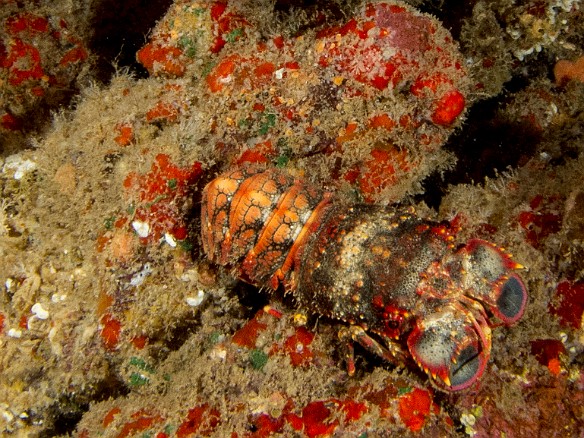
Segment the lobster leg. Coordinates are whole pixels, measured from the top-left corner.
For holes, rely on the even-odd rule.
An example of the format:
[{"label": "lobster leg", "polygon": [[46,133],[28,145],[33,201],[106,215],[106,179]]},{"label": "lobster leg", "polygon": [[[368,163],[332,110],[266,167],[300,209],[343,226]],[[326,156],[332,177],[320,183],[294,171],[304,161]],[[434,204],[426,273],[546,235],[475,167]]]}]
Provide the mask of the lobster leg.
[{"label": "lobster leg", "polygon": [[403,365],[406,357],[405,353],[399,345],[389,340],[387,347],[383,345],[368,335],[362,327],[357,325],[352,325],[349,327],[342,327],[338,333],[339,339],[346,342],[347,348],[346,358],[348,374],[351,376],[355,374],[354,351],[353,342],[356,341],[367,350],[372,353],[397,366]]}]

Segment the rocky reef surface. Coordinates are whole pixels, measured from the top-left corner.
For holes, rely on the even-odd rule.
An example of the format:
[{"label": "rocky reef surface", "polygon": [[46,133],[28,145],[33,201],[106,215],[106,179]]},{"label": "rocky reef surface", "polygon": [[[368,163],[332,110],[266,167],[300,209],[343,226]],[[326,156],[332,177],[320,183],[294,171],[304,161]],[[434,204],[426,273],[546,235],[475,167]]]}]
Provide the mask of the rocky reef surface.
[{"label": "rocky reef surface", "polygon": [[[152,1],[151,12],[135,1],[122,7],[106,2],[3,2],[0,14],[0,283],[0,430],[8,436],[298,436],[578,436],[584,433],[584,327],[584,190],[584,12],[579,1],[310,1]],[[494,328],[492,357],[481,380],[467,390],[448,394],[433,388],[424,374],[412,366],[397,368],[357,348],[357,373],[348,378],[336,322],[298,313],[293,296],[257,290],[204,259],[200,242],[199,205],[203,186],[221,171],[242,165],[280,166],[353,202],[411,205],[425,218],[456,223],[459,243],[478,237],[504,246],[525,269],[521,273],[529,292],[528,310],[516,326]],[[134,14],[154,28],[135,48],[122,38]],[[108,47],[106,35],[128,49]]]}]

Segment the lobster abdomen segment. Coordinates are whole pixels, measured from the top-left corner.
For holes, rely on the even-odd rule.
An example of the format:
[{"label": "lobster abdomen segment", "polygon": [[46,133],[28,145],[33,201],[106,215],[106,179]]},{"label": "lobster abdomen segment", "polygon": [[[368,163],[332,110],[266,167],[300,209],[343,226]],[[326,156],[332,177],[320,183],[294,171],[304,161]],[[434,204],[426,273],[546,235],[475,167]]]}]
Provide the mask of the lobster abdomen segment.
[{"label": "lobster abdomen segment", "polygon": [[286,282],[290,277],[297,254],[319,225],[322,217],[329,209],[330,194],[300,180],[284,172],[272,169],[261,172],[246,168],[241,168],[223,174],[208,184],[203,193],[202,218],[202,237],[204,250],[211,261],[223,265],[231,265],[237,268],[241,278],[255,285],[269,287],[276,289],[281,281]]}]

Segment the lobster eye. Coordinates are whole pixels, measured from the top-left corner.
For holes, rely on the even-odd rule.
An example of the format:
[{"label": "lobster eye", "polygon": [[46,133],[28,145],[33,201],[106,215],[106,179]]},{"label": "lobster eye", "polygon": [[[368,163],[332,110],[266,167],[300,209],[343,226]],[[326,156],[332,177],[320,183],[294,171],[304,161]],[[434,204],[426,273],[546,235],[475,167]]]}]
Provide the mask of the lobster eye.
[{"label": "lobster eye", "polygon": [[502,284],[499,295],[496,301],[497,315],[507,324],[511,324],[517,321],[523,314],[527,299],[527,293],[525,285],[517,275],[512,275]]}]

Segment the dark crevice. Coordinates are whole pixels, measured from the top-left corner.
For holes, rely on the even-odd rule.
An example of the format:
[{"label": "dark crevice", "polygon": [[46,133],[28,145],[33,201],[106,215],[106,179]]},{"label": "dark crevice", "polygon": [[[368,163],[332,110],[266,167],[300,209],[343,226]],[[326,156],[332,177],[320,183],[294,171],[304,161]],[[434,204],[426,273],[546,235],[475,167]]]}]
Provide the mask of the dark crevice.
[{"label": "dark crevice", "polygon": [[[277,0],[274,5],[274,11],[275,15],[282,26],[281,31],[283,34],[296,35],[300,35],[311,29],[317,29],[324,25],[333,25],[343,19],[345,9],[350,8],[347,4],[341,5],[332,1],[304,0]],[[306,21],[302,20],[298,22],[297,13],[302,11]]]},{"label": "dark crevice", "polygon": [[171,0],[136,1],[122,2],[111,0],[104,0],[97,5],[92,22],[88,25],[95,30],[94,34],[89,43],[89,49],[98,56],[97,67],[97,79],[105,83],[109,81],[116,67],[127,68],[137,77],[144,78],[148,76],[146,69],[136,61],[136,53],[146,42],[147,36],[156,23],[166,12],[172,4]]},{"label": "dark crevice", "polygon": [[165,360],[170,352],[179,350],[182,347],[201,324],[200,319],[200,315],[196,314],[189,318],[185,318],[181,320],[180,325],[174,326],[172,327],[172,331],[169,337],[160,342],[164,347],[156,351],[152,350],[152,357],[158,362]]},{"label": "dark crevice", "polygon": [[450,31],[455,40],[459,39],[464,20],[472,15],[472,11],[477,1],[457,0],[432,0],[432,1],[416,2],[408,1],[418,10],[432,15],[442,22],[443,26]]},{"label": "dark crevice", "polygon": [[449,416],[453,422],[453,428],[456,433],[461,436],[466,436],[465,427],[460,420],[462,415],[461,409],[458,406],[458,401],[461,396],[457,393],[448,393],[440,391],[437,391],[434,393],[435,401]]},{"label": "dark crevice", "polygon": [[[458,160],[454,169],[446,172],[433,174],[424,181],[424,193],[417,197],[417,201],[423,201],[431,207],[437,209],[447,191],[449,185],[463,184],[482,183],[486,177],[495,177],[498,173],[525,163],[532,155],[541,139],[541,133],[533,128],[533,124],[526,122],[522,123],[517,121],[512,122],[502,116],[500,109],[504,103],[500,96],[477,103],[470,109],[463,128],[452,136],[444,147],[455,154]],[[511,82],[510,87],[521,89],[522,83],[515,84]]]},{"label": "dark crevice", "polygon": [[[57,436],[64,436],[71,435],[75,430],[79,422],[90,407],[90,402],[94,403],[127,395],[130,392],[127,386],[120,380],[115,375],[111,374],[107,378],[100,382],[98,387],[91,394],[83,393],[62,394],[48,410],[47,417],[51,422],[51,426],[43,431],[39,436],[41,438]],[[34,421],[34,414],[30,416]]]},{"label": "dark crevice", "polygon": [[242,318],[248,320],[252,318],[258,310],[262,309],[266,305],[270,303],[270,298],[269,293],[260,291],[257,287],[255,287],[241,281],[236,284],[234,289],[234,293],[238,298],[239,302],[242,306],[241,311],[244,313],[240,314]]}]

